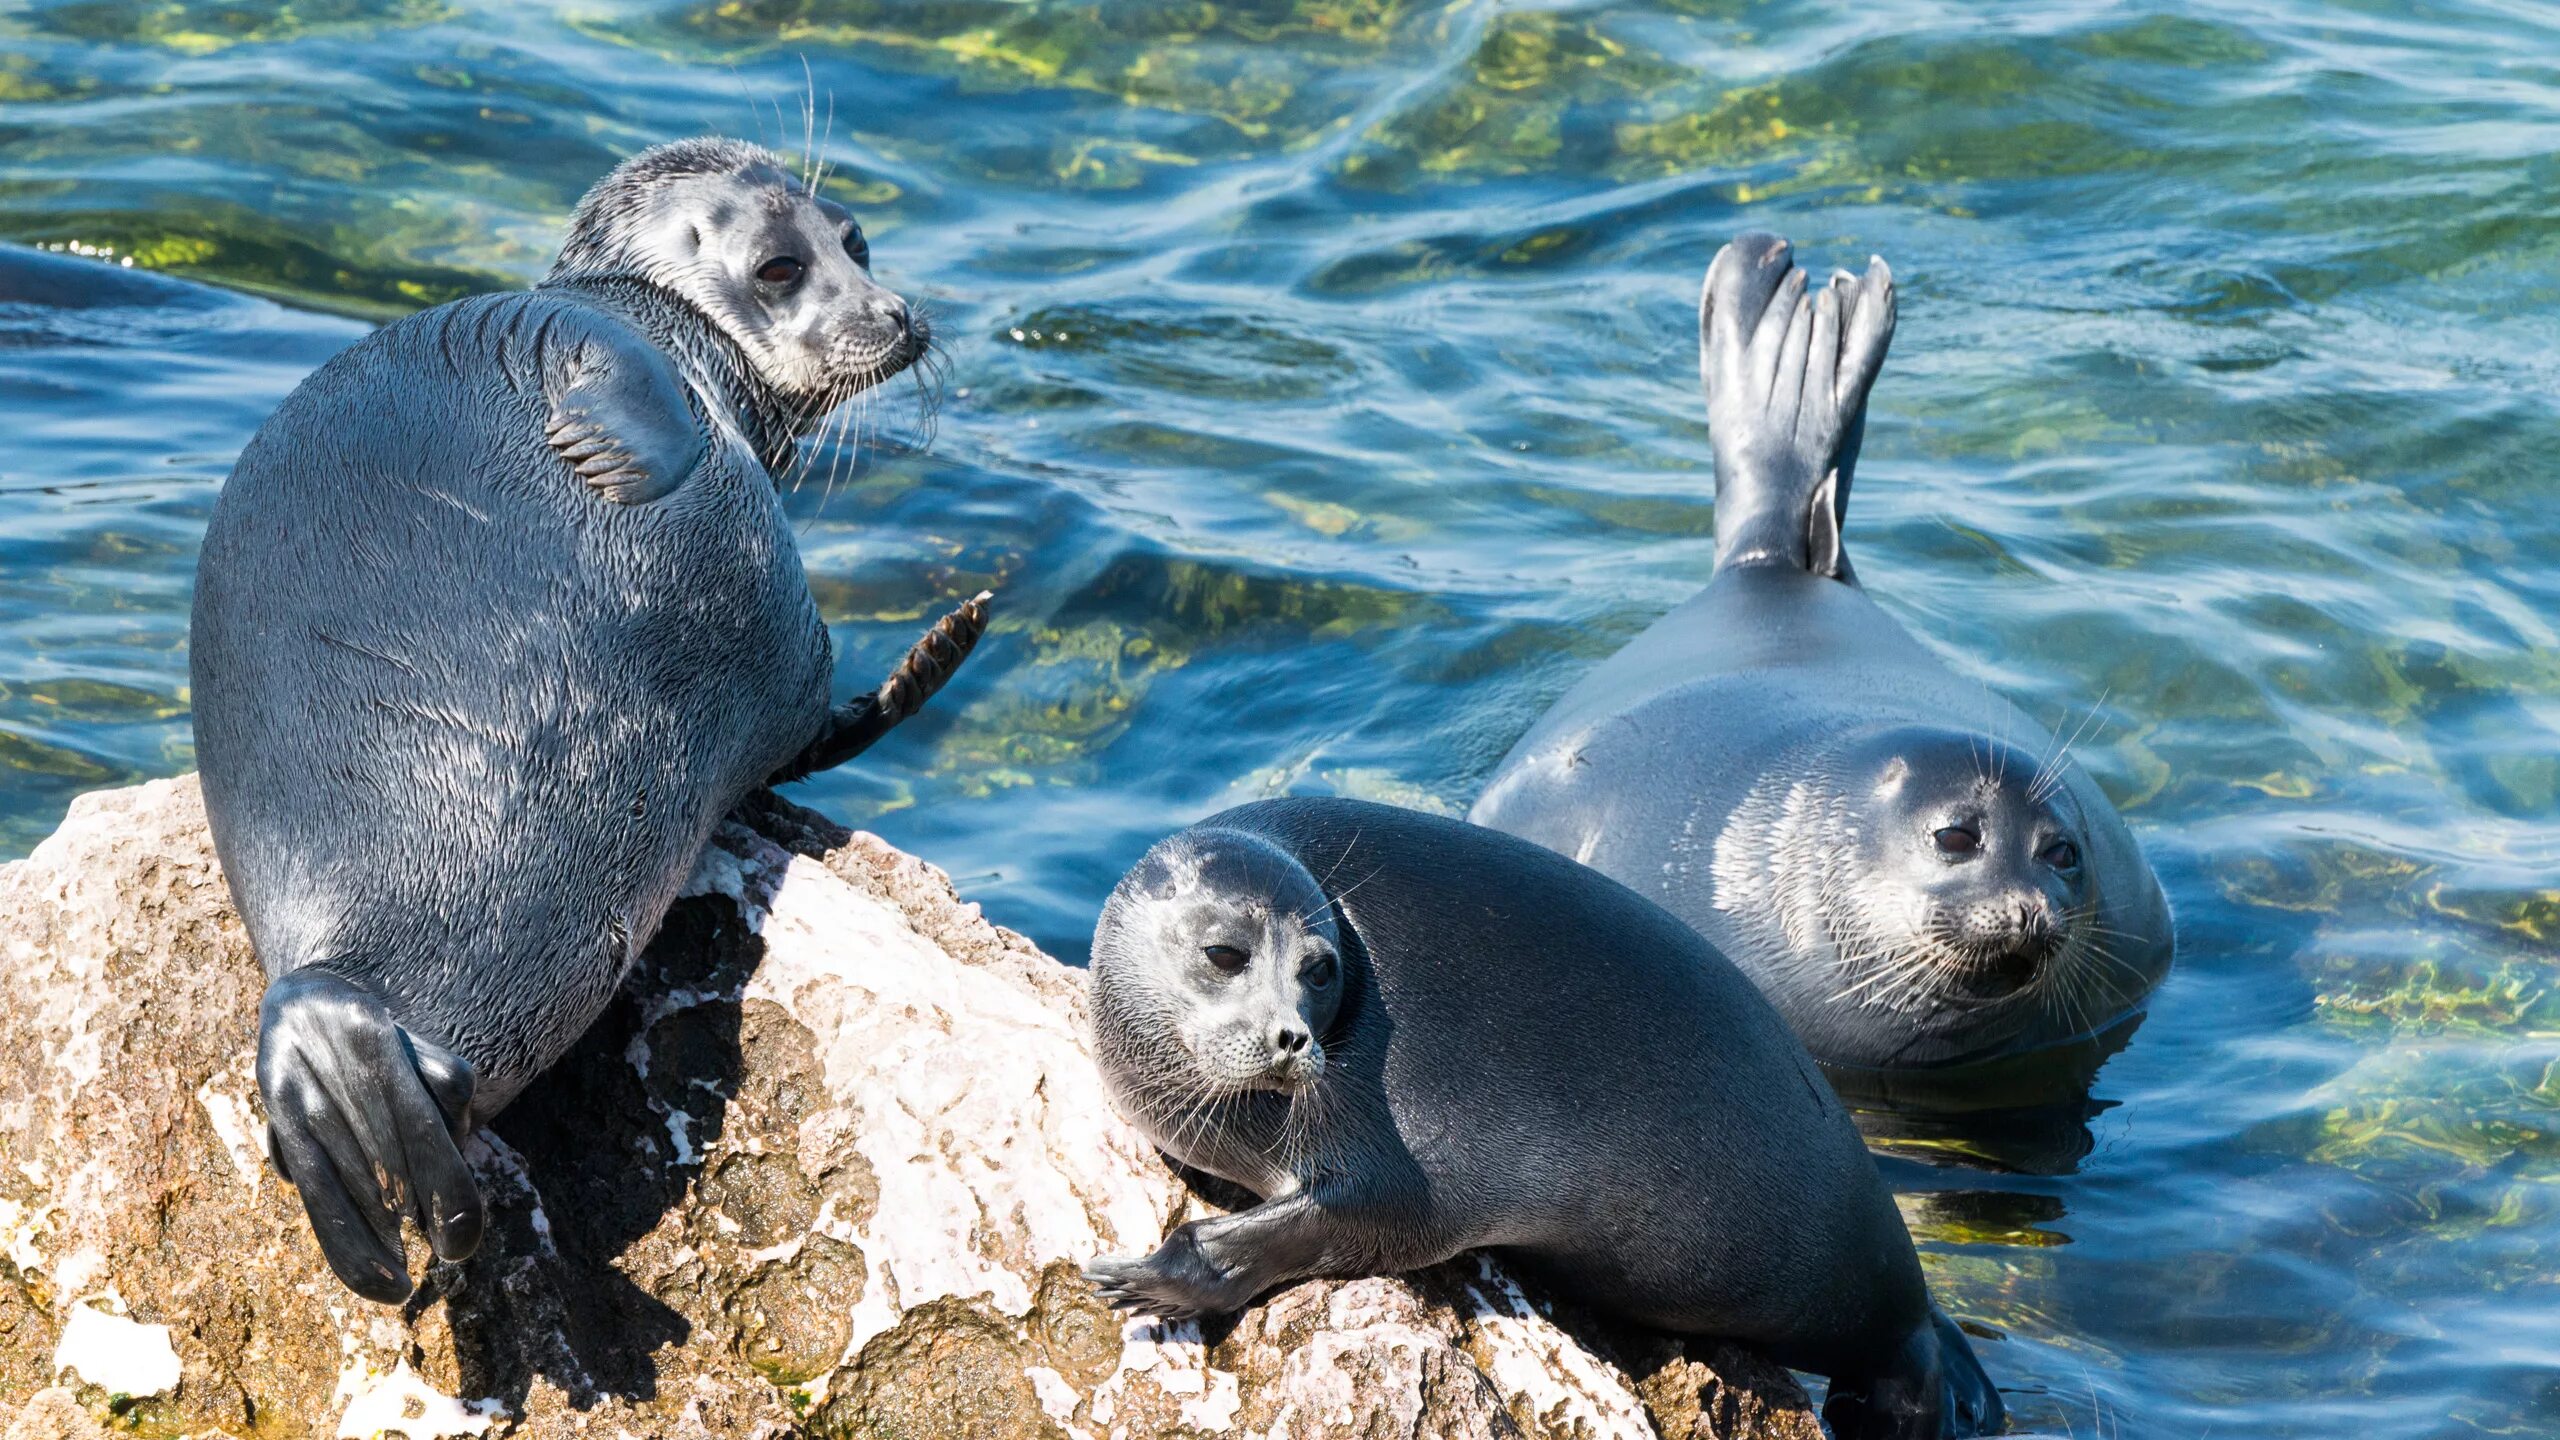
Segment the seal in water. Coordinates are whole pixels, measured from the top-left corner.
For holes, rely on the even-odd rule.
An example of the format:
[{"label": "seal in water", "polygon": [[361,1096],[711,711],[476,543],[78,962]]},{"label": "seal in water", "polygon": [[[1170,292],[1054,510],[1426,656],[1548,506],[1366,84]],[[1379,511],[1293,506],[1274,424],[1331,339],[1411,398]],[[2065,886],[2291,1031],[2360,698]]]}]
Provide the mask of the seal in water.
[{"label": "seal in water", "polygon": [[1756,1342],[1784,1363],[1832,1377],[1825,1413],[1839,1436],[1940,1437],[1996,1431],[2004,1409],[1961,1332],[1932,1306],[1906,1228],[1847,1114],[1767,1000],[1691,928],[1612,880],[1529,843],[1454,820],[1339,798],[1262,801],[1219,814],[1156,845],[1116,887],[1098,923],[1092,953],[1093,1021],[1101,1067],[1118,1106],[1175,1161],[1249,1189],[1262,1204],[1177,1228],[1151,1256],[1096,1259],[1085,1271],[1113,1304],[1178,1319],[1231,1311],[1288,1282],[1409,1271],[1485,1246],[1578,1301],[1662,1330]]},{"label": "seal in water", "polygon": [[1869,389],[1882,363],[1897,313],[1891,273],[1880,258],[1861,279],[1842,272],[1812,297],[1782,239],[1754,233],[1725,246],[1708,271],[1700,311],[1701,365],[1716,463],[1716,569],[1708,586],[1582,680],[1509,752],[1470,816],[1588,863],[1667,906],[1744,968],[1825,1064],[1882,1069],[1956,1064],[2047,1047],[2112,1029],[2136,1010],[2170,965],[2173,930],[2161,888],[2118,814],[2062,744],[2016,709],[1947,669],[1870,598],[1854,577],[1840,539]]},{"label": "seal in water", "polygon": [[212,515],[200,562],[192,632],[194,723],[208,812],[222,865],[267,975],[257,1062],[276,1166],[298,1188],[328,1263],[354,1292],[389,1303],[410,1293],[400,1222],[411,1215],[444,1260],[476,1249],[484,1208],[456,1143],[571,1046],[613,994],[726,811],[758,786],[797,778],[854,756],[934,694],[983,631],[983,595],[942,620],[878,690],[829,709],[832,652],[775,489],[800,437],[839,401],[902,370],[924,352],[926,332],[901,299],[872,281],[863,236],[843,207],[807,191],[766,151],[732,141],[700,138],[655,148],[618,167],[582,200],[558,263],[535,291],[459,300],[399,321],[343,351],[297,388],[246,447]]}]

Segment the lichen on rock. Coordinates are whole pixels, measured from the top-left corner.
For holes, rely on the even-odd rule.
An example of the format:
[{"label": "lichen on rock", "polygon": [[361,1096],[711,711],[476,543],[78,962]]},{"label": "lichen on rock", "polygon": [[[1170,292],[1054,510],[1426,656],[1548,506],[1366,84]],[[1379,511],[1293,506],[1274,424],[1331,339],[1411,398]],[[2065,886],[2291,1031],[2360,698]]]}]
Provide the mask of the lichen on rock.
[{"label": "lichen on rock", "polygon": [[293,1191],[270,1174],[251,1062],[261,977],[221,882],[192,777],[82,797],[55,837],[0,872],[0,952],[13,981],[0,1000],[0,1440],[95,1436],[725,1437],[1514,1436],[1818,1436],[1793,1380],[1763,1360],[1556,1320],[1490,1262],[1467,1257],[1417,1277],[1297,1286],[1215,1332],[1122,1320],[1101,1305],[1076,1268],[1094,1253],[1139,1250],[1204,1206],[1110,1109],[1087,1049],[1083,976],[983,918],[933,867],[766,795],[731,817],[625,989],[575,1050],[466,1147],[490,1208],[486,1242],[468,1263],[431,1266],[406,1306],[377,1307],[342,1290],[322,1262]]}]

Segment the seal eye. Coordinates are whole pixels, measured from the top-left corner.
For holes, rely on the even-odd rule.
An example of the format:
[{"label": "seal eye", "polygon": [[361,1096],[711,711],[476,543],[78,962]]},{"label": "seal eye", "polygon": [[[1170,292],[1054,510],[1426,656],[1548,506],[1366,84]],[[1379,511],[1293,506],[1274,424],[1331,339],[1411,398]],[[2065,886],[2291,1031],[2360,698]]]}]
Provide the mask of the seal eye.
[{"label": "seal eye", "polygon": [[847,254],[858,267],[868,270],[871,258],[867,240],[858,227],[848,228],[844,243]]},{"label": "seal eye", "polygon": [[1962,825],[1942,827],[1934,832],[1933,839],[1939,851],[1950,856],[1970,855],[1980,848],[1980,834],[1973,828]]},{"label": "seal eye", "polygon": [[787,256],[777,256],[765,262],[756,272],[756,278],[762,283],[779,287],[796,283],[804,273],[805,267],[798,258]]},{"label": "seal eye", "polygon": [[1212,964],[1223,973],[1231,975],[1241,973],[1249,963],[1249,955],[1242,949],[1226,945],[1206,946],[1203,952]]},{"label": "seal eye", "polygon": [[1320,990],[1329,988],[1337,978],[1338,965],[1335,957],[1329,953],[1320,952],[1311,958],[1302,971],[1302,979],[1309,988]]},{"label": "seal eye", "polygon": [[2059,870],[2070,870],[2078,867],[2081,858],[2075,844],[2067,839],[2057,839],[2040,852],[2039,858],[2047,865]]}]

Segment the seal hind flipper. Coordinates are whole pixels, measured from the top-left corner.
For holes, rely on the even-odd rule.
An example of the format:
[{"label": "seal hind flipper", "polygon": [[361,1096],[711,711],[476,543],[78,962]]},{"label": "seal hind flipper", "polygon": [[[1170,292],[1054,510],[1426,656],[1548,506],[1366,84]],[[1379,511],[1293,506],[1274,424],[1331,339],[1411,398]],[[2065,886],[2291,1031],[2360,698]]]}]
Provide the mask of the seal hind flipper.
[{"label": "seal hind flipper", "polygon": [[1824,1403],[1823,1420],[1836,1440],[1950,1440],[2001,1433],[2006,1427],[2005,1407],[1962,1331],[1933,1304],[1928,1317],[1893,1354],[1885,1370],[1854,1382],[1836,1377]]},{"label": "seal hind flipper", "polygon": [[[1838,539],[1863,429],[1866,400],[1890,343],[1897,305],[1890,268],[1874,257],[1864,278],[1841,273],[1811,296],[1785,239],[1756,231],[1726,245],[1708,269],[1700,300],[1700,370],[1716,464],[1717,566],[1780,562],[1852,580]],[[1827,520],[1831,532],[1828,563],[1816,563],[1814,531]],[[1817,503],[1828,507],[1828,517],[1812,514]]]},{"label": "seal hind flipper", "polygon": [[549,403],[544,438],[582,481],[604,499],[626,504],[646,504],[672,493],[702,459],[706,445],[682,383],[665,353],[635,334],[615,336],[604,323],[577,327],[580,332],[545,345],[544,386]]},{"label": "seal hind flipper", "polygon": [[937,693],[971,652],[985,631],[992,592],[982,591],[946,615],[921,637],[877,689],[833,708],[822,731],[792,762],[768,780],[769,786],[789,783],[851,760],[916,712]]},{"label": "seal hind flipper", "polygon": [[474,1074],[463,1058],[403,1030],[373,994],[334,973],[307,966],[276,979],[263,996],[257,1072],[269,1119],[269,1158],[301,1195],[315,1235],[334,1273],[357,1294],[386,1304],[405,1300],[411,1289],[400,1233],[403,1215],[418,1220],[439,1260],[460,1260],[477,1251],[484,1224],[484,1204],[457,1144],[468,1129]]}]

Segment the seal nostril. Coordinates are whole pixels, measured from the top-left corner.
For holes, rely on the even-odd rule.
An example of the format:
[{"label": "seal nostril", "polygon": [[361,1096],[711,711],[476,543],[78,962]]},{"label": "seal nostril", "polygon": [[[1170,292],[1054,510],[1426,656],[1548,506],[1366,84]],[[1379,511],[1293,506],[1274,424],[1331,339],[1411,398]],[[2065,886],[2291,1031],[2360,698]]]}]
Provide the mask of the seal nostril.
[{"label": "seal nostril", "polygon": [[1274,1031],[1273,1042],[1275,1050],[1284,1055],[1295,1055],[1303,1053],[1311,1042],[1311,1036],[1307,1030],[1296,1026],[1283,1026]]}]

